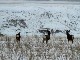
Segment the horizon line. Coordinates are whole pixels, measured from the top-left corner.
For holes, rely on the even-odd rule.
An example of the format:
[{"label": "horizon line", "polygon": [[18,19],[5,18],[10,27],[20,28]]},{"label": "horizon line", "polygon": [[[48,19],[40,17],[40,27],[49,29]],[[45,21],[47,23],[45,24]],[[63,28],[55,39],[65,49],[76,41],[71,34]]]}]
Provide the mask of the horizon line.
[{"label": "horizon line", "polygon": [[0,4],[21,4],[30,3],[35,4],[33,3],[40,4],[80,4],[80,2],[78,2],[72,1],[74,2],[70,1],[0,1]]}]

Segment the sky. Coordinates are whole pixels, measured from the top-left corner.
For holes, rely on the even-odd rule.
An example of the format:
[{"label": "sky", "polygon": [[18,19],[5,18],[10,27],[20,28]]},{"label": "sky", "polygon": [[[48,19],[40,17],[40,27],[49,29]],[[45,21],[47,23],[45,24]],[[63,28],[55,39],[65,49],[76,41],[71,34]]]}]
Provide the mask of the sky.
[{"label": "sky", "polygon": [[[80,0],[28,0],[29,1],[80,1]],[[27,1],[27,0],[26,0],[26,1]]]},{"label": "sky", "polygon": [[80,0],[53,0],[56,1],[80,1]]},{"label": "sky", "polygon": [[[11,0],[14,1],[80,1],[80,0]],[[12,1],[10,0],[0,0],[1,1]]]}]

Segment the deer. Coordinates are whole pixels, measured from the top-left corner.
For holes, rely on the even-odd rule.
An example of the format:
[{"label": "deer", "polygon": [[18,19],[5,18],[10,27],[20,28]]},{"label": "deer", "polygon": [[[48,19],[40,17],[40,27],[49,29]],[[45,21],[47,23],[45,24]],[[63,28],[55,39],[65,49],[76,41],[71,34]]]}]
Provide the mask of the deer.
[{"label": "deer", "polygon": [[66,30],[66,34],[67,36],[68,42],[71,41],[72,41],[73,44],[74,35],[69,34],[70,30]]},{"label": "deer", "polygon": [[44,35],[43,40],[43,44],[44,42],[45,40],[47,45],[49,38],[50,40],[50,31],[48,30],[46,31],[47,35]]},{"label": "deer", "polygon": [[17,35],[16,33],[16,38],[17,42],[20,41],[21,36],[20,35],[20,31]]}]

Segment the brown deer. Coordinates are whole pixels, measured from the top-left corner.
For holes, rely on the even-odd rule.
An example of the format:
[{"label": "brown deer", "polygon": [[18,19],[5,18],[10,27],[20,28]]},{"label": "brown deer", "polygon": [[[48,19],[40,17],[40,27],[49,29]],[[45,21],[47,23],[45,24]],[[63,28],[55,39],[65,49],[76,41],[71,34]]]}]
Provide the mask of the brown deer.
[{"label": "brown deer", "polygon": [[66,34],[67,36],[68,42],[71,41],[72,41],[73,44],[73,42],[74,36],[69,34],[70,30],[66,30]]},{"label": "brown deer", "polygon": [[45,40],[47,45],[49,38],[50,40],[50,31],[48,30],[46,31],[47,35],[44,35],[43,40],[43,44],[44,42]]},{"label": "brown deer", "polygon": [[20,35],[20,31],[17,35],[16,33],[16,38],[17,42],[20,41],[21,36]]}]

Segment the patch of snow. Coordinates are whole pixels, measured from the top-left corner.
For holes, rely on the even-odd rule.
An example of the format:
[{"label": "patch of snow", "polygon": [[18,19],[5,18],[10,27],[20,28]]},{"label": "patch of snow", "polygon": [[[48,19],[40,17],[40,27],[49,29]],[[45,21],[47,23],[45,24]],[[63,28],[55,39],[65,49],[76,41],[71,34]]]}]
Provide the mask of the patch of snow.
[{"label": "patch of snow", "polygon": [[[31,32],[27,34],[31,34],[29,35],[33,34],[31,35],[35,34],[39,35],[39,33],[37,33],[37,30],[40,29],[40,28],[43,24],[43,28],[48,28],[56,30],[60,30],[64,31],[62,30],[67,30],[71,29],[71,31],[74,31],[75,28],[77,30],[74,32],[70,32],[73,34],[79,33],[80,29],[79,31],[80,27],[79,28],[80,22],[79,24],[80,17],[80,13],[79,15],[80,11],[80,5],[60,5],[46,6],[42,5],[44,6],[40,6],[40,5],[35,7],[35,5],[31,6],[33,5],[29,6],[31,5],[26,6],[28,5],[23,6],[25,5],[17,5],[19,6],[15,5],[17,6],[10,5],[12,6],[6,5],[7,6],[3,5],[5,6],[0,5],[0,21],[1,19],[0,24],[0,30],[1,28],[0,32],[2,32],[4,34],[10,35],[14,35],[19,32],[21,32],[21,35],[26,35],[26,32]],[[16,26],[18,27],[10,26],[9,24],[9,28],[3,27],[1,26],[9,23],[6,21],[11,19],[15,19],[13,20],[18,19],[24,19],[26,24],[28,27],[29,28],[23,28],[18,25]],[[41,16],[42,14],[42,18]],[[53,14],[53,18],[52,16]],[[4,21],[6,22],[3,22]],[[75,24],[72,24],[73,23]],[[19,29],[21,30],[18,30]]]}]

